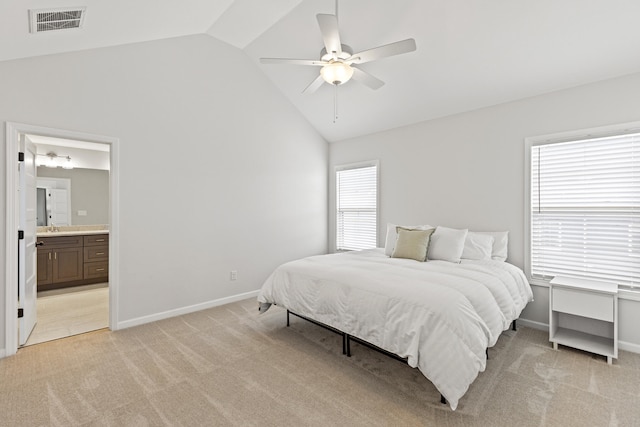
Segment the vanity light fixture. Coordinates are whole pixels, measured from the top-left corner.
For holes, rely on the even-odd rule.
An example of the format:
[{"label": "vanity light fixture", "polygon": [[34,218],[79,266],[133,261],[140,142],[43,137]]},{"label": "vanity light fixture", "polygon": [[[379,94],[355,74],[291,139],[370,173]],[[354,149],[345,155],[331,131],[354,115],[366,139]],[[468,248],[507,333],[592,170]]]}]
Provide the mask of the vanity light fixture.
[{"label": "vanity light fixture", "polygon": [[[71,161],[71,156],[60,156],[53,152],[50,152],[46,154],[37,154],[37,156],[44,157],[48,160],[41,160],[36,162],[36,166],[44,166],[53,168],[60,167],[67,169],[73,169],[73,165]],[[57,159],[64,159],[60,160]]]},{"label": "vanity light fixture", "polygon": [[62,167],[64,169],[73,169],[73,164],[72,164],[70,156],[66,156],[66,160],[64,162],[63,160]]}]

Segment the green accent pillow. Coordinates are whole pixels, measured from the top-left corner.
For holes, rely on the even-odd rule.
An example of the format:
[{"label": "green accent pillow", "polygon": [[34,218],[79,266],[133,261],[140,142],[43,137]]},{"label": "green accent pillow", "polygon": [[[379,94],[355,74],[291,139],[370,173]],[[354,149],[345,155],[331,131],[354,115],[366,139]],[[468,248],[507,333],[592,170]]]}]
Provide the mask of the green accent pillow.
[{"label": "green accent pillow", "polygon": [[408,229],[397,227],[397,231],[398,235],[395,247],[392,254],[392,258],[400,258],[413,259],[417,261],[424,262],[426,259],[430,237],[435,229],[422,230]]}]

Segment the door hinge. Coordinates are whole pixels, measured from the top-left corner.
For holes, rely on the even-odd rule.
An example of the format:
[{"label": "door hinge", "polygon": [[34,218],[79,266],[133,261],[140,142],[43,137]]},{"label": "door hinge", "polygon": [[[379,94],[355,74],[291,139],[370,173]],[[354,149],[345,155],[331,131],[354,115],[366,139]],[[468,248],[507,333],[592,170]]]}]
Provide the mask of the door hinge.
[{"label": "door hinge", "polygon": [[23,318],[24,316],[24,309],[22,308],[18,308],[18,318]]},{"label": "door hinge", "polygon": [[19,152],[18,155],[18,160],[19,162],[23,162],[25,158],[24,153],[25,152]]},{"label": "door hinge", "polygon": [[24,238],[24,231],[22,230],[18,230],[18,240],[23,240]]}]

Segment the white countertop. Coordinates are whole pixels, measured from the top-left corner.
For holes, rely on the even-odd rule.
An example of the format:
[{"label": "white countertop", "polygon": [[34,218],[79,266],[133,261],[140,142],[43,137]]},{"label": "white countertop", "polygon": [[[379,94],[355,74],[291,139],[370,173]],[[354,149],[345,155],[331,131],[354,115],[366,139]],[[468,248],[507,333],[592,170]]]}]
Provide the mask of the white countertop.
[{"label": "white countertop", "polygon": [[64,236],[83,235],[107,234],[109,234],[109,230],[80,230],[78,231],[64,231],[42,232],[38,232],[36,237],[60,237]]},{"label": "white countertop", "polygon": [[109,234],[108,225],[100,224],[88,225],[64,226],[53,227],[55,231],[50,231],[49,227],[37,227],[37,237],[60,237],[67,236],[86,235],[105,234]]}]

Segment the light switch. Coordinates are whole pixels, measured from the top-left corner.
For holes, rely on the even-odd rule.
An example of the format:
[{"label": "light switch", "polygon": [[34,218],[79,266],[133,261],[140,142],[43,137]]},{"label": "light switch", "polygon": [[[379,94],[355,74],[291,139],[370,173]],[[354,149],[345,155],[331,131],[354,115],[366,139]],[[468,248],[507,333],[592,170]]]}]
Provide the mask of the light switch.
[{"label": "light switch", "polygon": [[78,216],[87,216],[87,211],[85,210],[78,210],[77,213]]}]

